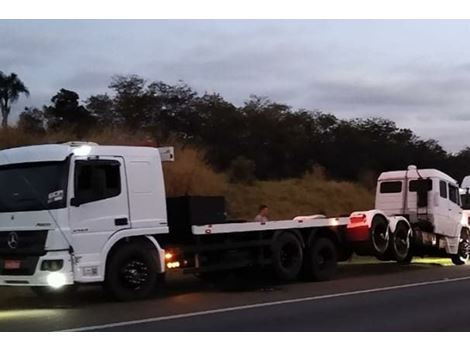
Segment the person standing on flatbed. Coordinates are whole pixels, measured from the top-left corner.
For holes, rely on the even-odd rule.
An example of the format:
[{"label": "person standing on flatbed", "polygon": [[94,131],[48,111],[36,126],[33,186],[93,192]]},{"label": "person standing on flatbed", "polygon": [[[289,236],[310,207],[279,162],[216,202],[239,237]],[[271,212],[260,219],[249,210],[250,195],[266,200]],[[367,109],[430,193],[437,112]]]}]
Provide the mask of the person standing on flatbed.
[{"label": "person standing on flatbed", "polygon": [[269,213],[267,205],[263,204],[259,206],[259,211],[255,218],[254,217],[254,221],[259,222],[267,222],[268,220],[268,213]]}]

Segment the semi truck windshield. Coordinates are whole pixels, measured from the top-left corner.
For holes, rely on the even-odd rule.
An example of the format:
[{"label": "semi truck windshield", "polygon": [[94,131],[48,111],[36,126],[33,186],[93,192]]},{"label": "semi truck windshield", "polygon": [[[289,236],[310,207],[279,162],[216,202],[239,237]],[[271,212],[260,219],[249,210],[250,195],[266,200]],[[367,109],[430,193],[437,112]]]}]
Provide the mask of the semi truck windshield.
[{"label": "semi truck windshield", "polygon": [[461,195],[462,209],[466,210],[470,210],[470,194],[468,193]]},{"label": "semi truck windshield", "polygon": [[42,162],[10,165],[0,166],[0,213],[8,212],[31,211],[62,208],[66,206],[66,193],[68,174],[68,160],[60,162]]}]

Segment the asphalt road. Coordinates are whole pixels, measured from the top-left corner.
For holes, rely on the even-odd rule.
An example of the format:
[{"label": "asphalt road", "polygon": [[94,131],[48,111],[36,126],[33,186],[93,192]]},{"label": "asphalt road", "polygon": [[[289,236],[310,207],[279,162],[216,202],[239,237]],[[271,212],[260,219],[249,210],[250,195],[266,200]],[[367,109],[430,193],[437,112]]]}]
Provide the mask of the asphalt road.
[{"label": "asphalt road", "polygon": [[208,284],[191,277],[170,277],[167,284],[152,299],[127,303],[109,302],[98,287],[82,287],[73,297],[57,300],[36,297],[27,289],[0,288],[0,331],[42,331],[74,329],[79,330],[135,331],[470,331],[470,266],[457,267],[432,264],[413,264],[409,266],[400,266],[393,263],[341,265],[337,279],[327,282],[300,282],[279,285],[260,273],[244,280],[230,278],[221,287]]}]

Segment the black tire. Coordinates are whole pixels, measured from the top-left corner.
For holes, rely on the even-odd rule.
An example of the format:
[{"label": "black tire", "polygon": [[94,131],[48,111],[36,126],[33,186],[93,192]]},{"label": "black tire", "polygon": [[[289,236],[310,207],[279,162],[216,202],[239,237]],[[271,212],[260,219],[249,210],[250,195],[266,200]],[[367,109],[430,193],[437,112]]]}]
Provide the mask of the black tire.
[{"label": "black tire", "polygon": [[274,241],[271,247],[272,262],[274,273],[279,280],[286,281],[291,281],[297,278],[302,268],[303,258],[303,252],[301,244],[298,238],[293,233],[285,232],[279,235]]},{"label": "black tire", "polygon": [[402,261],[399,262],[399,264],[411,264],[411,263],[413,259],[413,246],[412,246],[407,257]]},{"label": "black tire", "polygon": [[68,297],[72,295],[77,291],[78,287],[77,285],[67,285],[57,289],[47,286],[31,286],[30,288],[38,297],[49,298],[61,298]]},{"label": "black tire", "polygon": [[156,251],[151,245],[139,242],[131,242],[117,248],[112,254],[107,264],[106,271],[106,275],[104,285],[107,292],[114,298],[119,301],[128,301],[148,298],[154,291],[158,281],[158,265]]},{"label": "black tire", "polygon": [[384,217],[380,215],[376,215],[373,219],[371,224],[370,233],[369,246],[372,253],[371,254],[375,256],[379,256],[385,254],[388,250],[390,239],[388,233],[388,222]]},{"label": "black tire", "polygon": [[395,231],[390,235],[389,252],[392,259],[399,263],[410,263],[412,258],[411,253],[411,237],[410,228],[407,223],[403,221],[399,221],[396,226]]},{"label": "black tire", "polygon": [[470,237],[469,233],[467,229],[462,229],[460,237],[458,252],[458,253],[452,256],[451,258],[454,265],[465,265],[469,259],[470,255]]},{"label": "black tire", "polygon": [[330,239],[322,237],[317,239],[306,249],[304,267],[305,278],[314,281],[326,281],[332,279],[335,275],[337,271],[337,264],[338,254],[336,245]]}]

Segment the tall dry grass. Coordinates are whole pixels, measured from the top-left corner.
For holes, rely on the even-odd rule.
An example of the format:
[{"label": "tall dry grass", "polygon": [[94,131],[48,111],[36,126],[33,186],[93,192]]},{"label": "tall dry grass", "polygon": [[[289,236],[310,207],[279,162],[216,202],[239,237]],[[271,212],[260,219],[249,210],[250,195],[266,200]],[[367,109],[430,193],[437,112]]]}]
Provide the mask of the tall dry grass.
[{"label": "tall dry grass", "polygon": [[204,160],[204,155],[202,151],[188,147],[182,147],[177,145],[175,148],[175,161],[170,163],[164,163],[163,167],[165,178],[165,183],[167,194],[171,196],[190,195],[224,195],[228,189],[227,177],[223,174],[214,172],[208,164]]},{"label": "tall dry grass", "polygon": [[[313,170],[302,178],[277,181],[257,181],[251,185],[234,184],[229,182],[226,174],[215,172],[204,160],[204,152],[193,147],[184,146],[177,142],[168,142],[175,146],[175,162],[164,164],[165,183],[168,195],[172,196],[187,195],[224,195],[227,200],[227,206],[230,217],[244,219],[252,219],[256,214],[259,204],[265,204],[269,206],[271,219],[289,219],[299,215],[308,215],[322,213],[329,216],[347,214],[355,210],[368,209],[373,207],[373,188],[368,189],[357,183],[329,180],[319,168]],[[76,140],[74,135],[67,133],[52,133],[41,136],[33,136],[15,128],[11,128],[4,130],[0,130],[0,149],[17,146],[72,140]],[[101,144],[128,145],[140,145],[153,142],[145,133],[128,133],[110,128],[106,130],[93,133],[83,139]]]},{"label": "tall dry grass", "polygon": [[276,181],[258,181],[253,186],[239,185],[233,185],[227,189],[227,198],[231,214],[235,217],[249,219],[253,217],[259,204],[268,204],[271,219],[290,219],[299,215],[323,214],[330,216],[346,215],[355,210],[364,210],[372,208],[374,200],[373,190],[368,189],[356,183],[335,181],[326,179],[322,173],[315,170],[301,178]]}]

